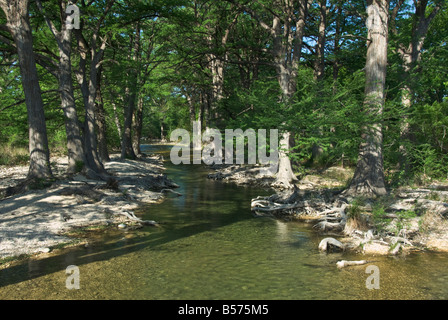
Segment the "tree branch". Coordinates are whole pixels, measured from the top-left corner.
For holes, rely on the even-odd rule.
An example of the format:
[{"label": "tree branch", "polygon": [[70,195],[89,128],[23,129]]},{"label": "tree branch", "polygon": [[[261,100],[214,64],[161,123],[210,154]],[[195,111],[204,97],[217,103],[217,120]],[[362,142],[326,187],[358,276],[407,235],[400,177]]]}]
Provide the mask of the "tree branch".
[{"label": "tree branch", "polygon": [[38,8],[41,13],[43,16],[50,30],[54,36],[58,41],[59,43],[59,32],[56,28],[54,24],[44,12],[41,1],[39,0],[35,0]]}]

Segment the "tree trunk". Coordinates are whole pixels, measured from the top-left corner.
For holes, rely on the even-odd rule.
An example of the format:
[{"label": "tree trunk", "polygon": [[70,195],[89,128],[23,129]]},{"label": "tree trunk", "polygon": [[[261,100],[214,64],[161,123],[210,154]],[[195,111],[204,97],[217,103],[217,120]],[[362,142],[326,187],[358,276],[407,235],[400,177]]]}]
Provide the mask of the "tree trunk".
[{"label": "tree trunk", "polygon": [[333,63],[333,80],[335,84],[339,77],[340,62],[339,57],[341,44],[340,43],[342,28],[341,23],[342,25],[342,1],[339,0],[337,4],[336,13],[336,22],[334,40],[334,58],[335,56]]},{"label": "tree trunk", "polygon": [[96,124],[95,113],[95,105],[97,90],[97,81],[98,65],[101,53],[96,50],[96,40],[92,40],[93,48],[90,49],[92,55],[90,65],[90,80],[87,82],[87,71],[86,67],[87,61],[87,54],[89,49],[81,33],[77,33],[78,47],[80,54],[79,70],[77,73],[77,78],[80,85],[83,98],[85,112],[83,144],[87,171],[92,170],[96,175],[100,176],[106,173],[103,165],[98,156],[97,149],[97,136],[95,128]]},{"label": "tree trunk", "polygon": [[134,114],[133,125],[133,133],[134,131],[133,140],[133,146],[134,152],[137,156],[142,154],[140,146],[141,145],[141,141],[143,124],[143,97],[140,95],[138,99],[137,108]]},{"label": "tree trunk", "polygon": [[116,103],[112,100],[111,102],[113,109],[114,122],[116,127],[119,139],[121,142],[122,136],[122,129],[119,117],[118,118],[118,113]]},{"label": "tree trunk", "polygon": [[160,129],[161,133],[160,135],[161,139],[161,142],[166,142],[166,139],[164,130],[163,119],[161,119]]},{"label": "tree trunk", "polygon": [[67,173],[72,174],[80,171],[83,169],[85,161],[83,145],[80,127],[76,110],[72,77],[71,54],[71,30],[66,27],[66,7],[63,1],[59,0],[61,25],[61,31],[58,31],[54,23],[44,11],[40,0],[37,0],[36,3],[41,13],[43,14],[49,28],[55,38],[58,45],[59,52],[58,81],[62,109],[64,113],[65,125],[67,142],[68,162]]},{"label": "tree trunk", "polygon": [[131,77],[129,89],[129,93],[125,110],[124,125],[122,135],[121,158],[137,159],[134,152],[132,140],[132,124],[138,90],[137,86],[138,82],[138,75],[140,71],[138,67],[140,51],[140,26],[137,22],[136,33],[135,38],[133,42],[133,46],[134,54],[132,59],[135,64],[134,68],[131,72],[130,78]]},{"label": "tree trunk", "polygon": [[[297,81],[298,69],[303,41],[303,37],[305,25],[305,19],[308,13],[308,9],[313,0],[301,0],[299,3],[298,12],[295,11],[294,2],[286,1],[283,8],[286,16],[283,22],[278,16],[274,16],[273,20],[272,27],[266,25],[265,29],[269,30],[273,37],[273,48],[274,62],[276,67],[278,80],[282,94],[282,100],[286,105],[290,104],[293,97],[297,89]],[[289,140],[292,133],[284,132],[280,141],[280,145],[282,149],[279,153],[279,164],[274,185],[286,188],[293,188],[292,182],[297,179],[292,171],[291,162],[288,155],[290,146]],[[292,22],[296,19],[295,26]]]},{"label": "tree trunk", "polygon": [[[416,2],[415,13],[413,19],[413,24],[411,34],[411,38],[407,46],[399,45],[398,51],[402,61],[403,69],[403,84],[401,90],[401,102],[404,110],[404,114],[402,118],[402,123],[400,129],[401,137],[401,141],[405,142],[411,140],[411,135],[409,121],[409,115],[411,111],[412,104],[414,93],[413,86],[414,88],[412,73],[421,57],[422,49],[430,24],[441,8],[441,3],[437,4],[428,16],[426,15],[428,0],[420,0]],[[410,167],[408,151],[405,143],[401,143],[399,148],[400,154],[399,164],[402,171],[407,175],[409,174],[411,166]],[[393,12],[394,18],[398,12],[399,5],[397,5],[397,10]],[[396,28],[391,30],[396,33]]]},{"label": "tree trunk", "polygon": [[324,77],[325,66],[324,53],[325,55],[326,34],[327,18],[328,10],[326,4],[326,0],[320,0],[320,18],[318,32],[318,39],[316,53],[316,59],[314,65],[314,73],[315,79],[319,81]]},{"label": "tree trunk", "polygon": [[[97,96],[98,78],[98,72],[106,45],[106,41],[107,37],[101,38],[102,42],[99,45],[101,23],[98,23],[92,33],[88,44],[84,37],[81,29],[75,29],[80,57],[79,68],[76,75],[81,88],[85,110],[84,131],[83,143],[86,162],[86,174],[92,178],[106,179],[109,177],[98,155],[97,144],[96,122],[95,105]],[[115,0],[108,0],[103,14],[100,18],[100,21],[104,20],[109,11],[114,4]],[[90,50],[89,80],[87,82],[87,59]]]},{"label": "tree trunk", "polygon": [[188,103],[189,108],[190,122],[192,125],[195,120],[196,122],[196,116],[195,99],[193,98],[193,94],[191,94],[185,93],[186,98]]},{"label": "tree trunk", "polygon": [[97,130],[98,142],[98,154],[101,162],[104,163],[110,161],[107,145],[107,138],[106,125],[104,105],[102,96],[101,87],[101,69],[98,73],[98,81],[97,88],[96,107],[95,109],[96,115],[95,114],[96,119],[96,124],[98,131]]},{"label": "tree trunk", "polygon": [[7,20],[7,26],[14,40],[17,50],[21,74],[21,80],[26,102],[29,128],[29,142],[30,162],[28,174],[28,178],[32,179],[37,178],[47,179],[52,177],[49,159],[49,150],[44,111],[41,92],[33,49],[33,44],[32,33],[29,20],[29,0],[0,0],[0,5],[5,13]]},{"label": "tree trunk", "polygon": [[[212,77],[212,90],[210,96],[210,118],[213,119],[214,125],[219,118],[218,103],[223,99],[224,77],[225,61],[227,60],[228,56],[227,52],[223,52],[222,56],[219,56],[214,53],[208,54],[208,62]],[[234,16],[232,21],[223,32],[222,36],[216,40],[212,38],[217,34],[217,30],[213,28],[208,27],[210,35],[208,37],[209,46],[214,47],[216,42],[218,44],[218,48],[221,49],[226,48],[230,33],[231,30],[236,23],[240,13],[238,11]]]},{"label": "tree trunk", "polygon": [[364,107],[367,117],[375,119],[373,124],[363,126],[357,165],[354,176],[346,192],[350,195],[361,195],[369,197],[374,197],[384,195],[387,193],[385,186],[382,149],[383,143],[382,127],[380,117],[382,116],[384,105],[384,96],[387,62],[388,20],[389,0],[369,0],[367,10],[368,16],[367,21],[368,35],[366,67],[365,65],[366,78]]},{"label": "tree trunk", "polygon": [[210,119],[213,119],[214,123],[219,118],[218,103],[222,100],[223,96],[224,76],[224,62],[214,54],[211,54],[209,58],[210,62],[210,68],[212,75],[212,90],[210,96],[211,102]]},{"label": "tree trunk", "polygon": [[277,187],[286,188],[293,188],[292,182],[297,180],[293,172],[290,159],[289,160],[288,154],[290,147],[290,132],[284,132],[280,140],[279,154],[279,158],[278,171],[276,175],[276,179],[273,185]]},{"label": "tree trunk", "polygon": [[100,60],[100,53],[93,49],[92,52],[92,58],[90,66],[90,78],[88,88],[87,104],[85,108],[84,139],[86,158],[89,168],[98,174],[102,174],[106,173],[103,165],[98,155],[97,148],[96,118],[95,107],[98,83],[98,64]]},{"label": "tree trunk", "polygon": [[201,123],[202,113],[200,107],[199,110],[196,114],[196,100],[193,95],[194,93],[190,94],[185,94],[189,105],[190,122],[192,125],[192,129],[193,137],[192,146],[195,153],[193,155],[197,162],[201,162],[196,158],[200,158],[200,155],[198,156],[199,153],[202,148],[202,139],[194,139],[194,137],[201,137]]},{"label": "tree trunk", "polygon": [[59,63],[59,87],[62,107],[65,118],[65,124],[67,140],[68,162],[67,173],[74,173],[82,170],[85,162],[84,151],[78,117],[76,110],[76,107],[73,88],[73,82],[71,76],[72,72],[70,55],[71,53],[71,31],[65,28],[65,24],[62,24],[62,30],[60,34],[59,49],[60,60]]},{"label": "tree trunk", "polygon": [[[320,17],[318,31],[318,40],[316,46],[316,57],[314,63],[314,79],[318,82],[323,81],[325,74],[325,53],[326,37],[327,19],[328,11],[325,0],[320,0]],[[324,151],[321,145],[314,143],[312,147],[312,161],[316,162],[322,155]],[[315,133],[317,135],[322,136],[322,128],[318,128]],[[318,100],[317,105],[318,108],[322,102]],[[318,90],[320,91],[320,87]]]}]

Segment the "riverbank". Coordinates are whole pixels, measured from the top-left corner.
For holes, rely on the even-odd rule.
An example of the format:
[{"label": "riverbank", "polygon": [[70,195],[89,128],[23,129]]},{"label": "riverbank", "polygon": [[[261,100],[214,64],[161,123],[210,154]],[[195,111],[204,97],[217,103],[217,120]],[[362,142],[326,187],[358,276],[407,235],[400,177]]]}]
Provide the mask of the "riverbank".
[{"label": "riverbank", "polygon": [[251,207],[255,216],[270,216],[284,220],[298,220],[313,224],[314,230],[325,239],[333,236],[340,243],[339,247],[322,245],[325,250],[348,250],[367,255],[396,255],[418,250],[426,250],[448,252],[448,187],[446,183],[435,182],[413,187],[403,187],[391,190],[387,196],[378,199],[350,198],[344,197],[341,192],[353,175],[353,170],[349,168],[333,167],[323,170],[313,170],[294,183],[296,189],[284,190],[272,188],[273,178],[261,177],[257,166],[222,165],[213,167],[214,172],[209,174],[209,178],[239,185],[254,185],[272,189],[274,194],[268,197],[258,197],[252,200]]},{"label": "riverbank", "polygon": [[51,158],[51,164],[55,180],[51,185],[44,188],[34,189],[26,188],[20,191],[15,190],[25,179],[28,170],[28,166],[0,167],[0,259],[51,252],[54,248],[75,243],[81,244],[81,239],[69,235],[76,230],[89,227],[104,227],[125,228],[134,227],[144,224],[152,224],[156,225],[156,221],[143,221],[134,215],[134,211],[143,204],[159,202],[163,199],[166,191],[178,186],[164,175],[163,159],[156,155],[146,155],[136,160],[120,160],[118,155],[111,155],[111,161],[104,165],[112,179],[108,181],[91,180],[80,174],[70,177],[65,176],[67,161],[66,157]]}]

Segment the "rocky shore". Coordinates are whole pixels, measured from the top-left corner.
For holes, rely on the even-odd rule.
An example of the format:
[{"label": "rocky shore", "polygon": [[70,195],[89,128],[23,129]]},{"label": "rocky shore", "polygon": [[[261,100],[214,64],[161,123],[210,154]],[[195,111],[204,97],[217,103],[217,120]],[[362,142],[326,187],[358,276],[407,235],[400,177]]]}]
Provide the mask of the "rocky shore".
[{"label": "rocky shore", "polygon": [[378,199],[350,198],[343,195],[344,187],[354,173],[351,169],[334,167],[313,172],[302,177],[296,182],[294,190],[284,190],[272,188],[273,179],[268,177],[260,177],[256,166],[223,165],[214,167],[214,171],[208,175],[210,179],[242,185],[255,185],[272,189],[273,193],[270,197],[258,197],[252,200],[251,206],[254,216],[271,216],[279,219],[304,221],[312,224],[314,229],[323,237],[319,249],[323,251],[348,250],[368,255],[398,255],[417,250],[430,250],[448,252],[448,184],[433,182],[423,186],[402,188],[390,190],[389,195]]},{"label": "rocky shore", "polygon": [[126,227],[146,224],[157,225],[156,221],[143,221],[134,214],[134,210],[144,204],[158,202],[163,199],[165,192],[177,187],[163,172],[163,163],[161,158],[157,156],[144,156],[137,160],[120,160],[118,155],[112,155],[111,160],[104,166],[112,178],[108,181],[91,180],[80,174],[70,177],[64,176],[67,162],[65,157],[51,159],[52,169],[56,179],[51,185],[43,188],[24,188],[17,190],[18,186],[25,180],[28,168],[26,166],[0,167],[0,259],[51,251],[54,248],[77,240],[67,235],[76,228],[96,226]]}]

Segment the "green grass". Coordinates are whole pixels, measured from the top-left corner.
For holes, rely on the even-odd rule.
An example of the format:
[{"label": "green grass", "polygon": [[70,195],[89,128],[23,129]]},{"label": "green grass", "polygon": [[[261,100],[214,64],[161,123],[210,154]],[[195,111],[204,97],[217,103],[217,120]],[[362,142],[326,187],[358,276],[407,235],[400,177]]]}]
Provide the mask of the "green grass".
[{"label": "green grass", "polygon": [[359,198],[355,198],[351,203],[351,204],[347,209],[347,219],[350,220],[359,219],[361,214],[361,207],[364,203],[363,199]]},{"label": "green grass", "polygon": [[8,145],[0,145],[0,165],[12,166],[15,165],[25,165],[28,163],[29,157],[29,153],[27,148],[21,147],[15,147]]},{"label": "green grass", "polygon": [[397,236],[402,228],[407,228],[410,224],[409,219],[412,219],[418,216],[414,210],[399,211],[395,212],[396,218],[394,218],[387,216],[387,212],[385,211],[385,207],[382,203],[378,203],[374,205],[372,212],[372,216],[375,227],[379,233],[386,232],[393,232]]}]

